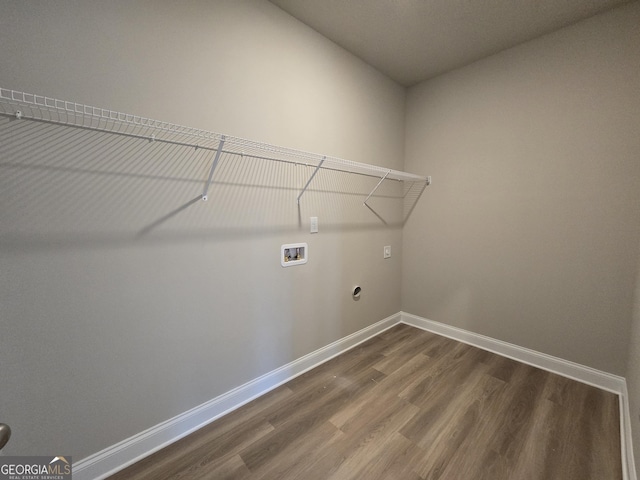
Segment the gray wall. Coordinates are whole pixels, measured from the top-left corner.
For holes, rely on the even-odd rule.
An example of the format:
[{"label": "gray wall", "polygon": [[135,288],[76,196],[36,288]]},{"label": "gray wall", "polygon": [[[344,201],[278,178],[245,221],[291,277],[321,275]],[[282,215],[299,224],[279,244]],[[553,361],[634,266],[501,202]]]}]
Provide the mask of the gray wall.
[{"label": "gray wall", "polygon": [[640,187],[640,3],[635,2],[411,88],[407,98],[405,162],[406,170],[433,175],[433,184],[408,221],[403,232],[402,306],[405,311],[619,375],[625,375],[638,260]]},{"label": "gray wall", "polygon": [[[386,223],[359,204],[372,183],[338,175],[321,174],[297,210],[294,200],[308,170],[222,159],[208,203],[197,201],[211,159],[188,152],[2,119],[0,146],[0,417],[15,429],[5,454],[71,453],[76,461],[212,398],[281,365],[400,310],[461,327],[628,377],[634,424],[638,434],[639,334],[637,279],[640,235],[636,211],[640,195],[639,140],[640,9],[637,3],[526,44],[410,89],[406,109],[404,90],[265,1],[64,1],[5,2],[0,20],[0,86],[48,95],[272,143],[400,169],[406,147],[406,170],[435,178],[403,229],[394,190],[385,190],[371,202]],[[307,266],[281,269],[278,257],[280,243],[308,241],[312,254]],[[363,299],[354,303],[347,292],[355,282],[364,285]],[[308,216],[320,216],[320,234],[308,235]],[[391,243],[393,259],[382,261],[381,248]],[[626,356],[632,319],[631,354]]]},{"label": "gray wall", "polygon": [[[396,200],[378,196],[371,201],[382,220],[360,204],[376,180],[326,173],[319,175],[297,210],[295,199],[310,169],[225,158],[220,164],[208,203],[198,201],[211,159],[190,150],[1,118],[0,161],[0,421],[10,424],[15,434],[3,454],[18,455],[64,452],[78,460],[200,404],[288,362],[400,310],[401,212]],[[404,144],[404,90],[266,1],[64,1],[4,1],[0,21],[0,86],[89,104],[251,139],[401,169]],[[279,263],[280,244],[308,241],[311,254],[308,265],[283,269]],[[308,217],[319,215],[320,233],[309,235]],[[349,292],[356,282],[364,288],[361,300],[354,303]],[[382,245],[393,245],[394,257],[383,261]]]}]

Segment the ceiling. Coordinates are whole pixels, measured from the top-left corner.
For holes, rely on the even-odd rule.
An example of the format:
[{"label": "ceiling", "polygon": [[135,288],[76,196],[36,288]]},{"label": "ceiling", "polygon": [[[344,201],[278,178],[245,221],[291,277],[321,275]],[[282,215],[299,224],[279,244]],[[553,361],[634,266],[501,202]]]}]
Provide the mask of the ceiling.
[{"label": "ceiling", "polygon": [[620,5],[629,0],[269,0],[274,4],[363,60],[402,85],[409,86],[550,32]]}]

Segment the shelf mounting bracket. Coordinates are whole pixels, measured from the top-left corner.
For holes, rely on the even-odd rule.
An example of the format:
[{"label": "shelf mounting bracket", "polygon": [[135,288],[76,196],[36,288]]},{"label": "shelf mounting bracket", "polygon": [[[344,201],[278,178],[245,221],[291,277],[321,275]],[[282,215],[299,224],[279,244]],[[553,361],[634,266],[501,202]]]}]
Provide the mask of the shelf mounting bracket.
[{"label": "shelf mounting bracket", "polygon": [[203,201],[208,201],[208,191],[212,181],[213,175],[218,163],[226,137],[222,135],[220,142],[216,151],[215,157],[212,163],[209,174],[202,196]]},{"label": "shelf mounting bracket", "polygon": [[381,179],[378,183],[369,194],[366,198],[363,203],[363,205],[368,207],[370,206],[366,203],[384,181],[391,172],[391,170],[389,170]]},{"label": "shelf mounting bracket", "polygon": [[297,198],[297,203],[299,206],[300,202],[300,199],[317,173],[326,159],[326,156],[323,156],[322,160],[319,162],[314,171],[310,177],[300,193]]}]

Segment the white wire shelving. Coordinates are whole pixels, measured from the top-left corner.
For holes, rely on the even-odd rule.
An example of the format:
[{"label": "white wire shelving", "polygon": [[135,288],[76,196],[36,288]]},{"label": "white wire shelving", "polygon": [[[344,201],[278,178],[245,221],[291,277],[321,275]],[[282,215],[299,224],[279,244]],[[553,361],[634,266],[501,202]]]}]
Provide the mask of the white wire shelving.
[{"label": "white wire shelving", "polygon": [[373,165],[276,146],[166,122],[92,106],[4,88],[0,88],[0,115],[14,118],[55,124],[142,139],[152,142],[160,142],[216,152],[203,190],[202,199],[206,201],[221,154],[238,155],[247,158],[310,166],[315,168],[297,197],[298,203],[320,169],[324,169],[379,178],[380,180],[363,202],[367,206],[367,202],[384,181],[391,180],[403,182],[420,183],[425,187],[431,183],[431,177],[417,175]]}]

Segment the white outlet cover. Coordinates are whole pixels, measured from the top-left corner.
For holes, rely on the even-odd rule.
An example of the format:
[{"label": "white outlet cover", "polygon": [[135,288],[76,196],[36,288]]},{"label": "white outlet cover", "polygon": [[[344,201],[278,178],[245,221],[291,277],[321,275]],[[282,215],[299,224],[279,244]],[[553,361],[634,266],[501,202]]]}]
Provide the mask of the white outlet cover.
[{"label": "white outlet cover", "polygon": [[318,217],[310,217],[310,233],[318,233]]},{"label": "white outlet cover", "polygon": [[383,258],[390,258],[391,256],[391,246],[384,246],[383,254]]}]

